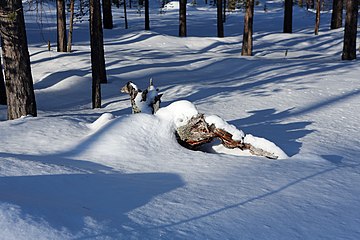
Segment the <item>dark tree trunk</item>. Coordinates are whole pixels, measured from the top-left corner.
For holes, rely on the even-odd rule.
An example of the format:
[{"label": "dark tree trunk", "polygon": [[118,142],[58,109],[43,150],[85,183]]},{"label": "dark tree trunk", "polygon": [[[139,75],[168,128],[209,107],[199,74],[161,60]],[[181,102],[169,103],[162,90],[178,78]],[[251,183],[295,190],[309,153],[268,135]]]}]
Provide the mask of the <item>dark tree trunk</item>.
[{"label": "dark tree trunk", "polygon": [[66,36],[66,23],[65,4],[65,0],[56,0],[57,10],[57,51],[60,52],[65,52],[67,51]]},{"label": "dark tree trunk", "polygon": [[37,116],[36,104],[32,78],[28,48],[22,4],[22,0],[10,0],[6,1],[0,1],[0,10],[1,14],[0,21],[0,27],[2,42],[3,57],[8,109],[8,119],[14,119],[28,115]]},{"label": "dark tree trunk", "polygon": [[223,4],[222,0],[217,0],[217,36],[221,38],[224,37],[224,31],[223,22],[223,18],[222,13],[223,15],[223,9],[222,11]]},{"label": "dark tree trunk", "polygon": [[144,0],[145,6],[144,5],[145,9],[145,30],[150,30],[150,26],[149,11],[149,0]]},{"label": "dark tree trunk", "polygon": [[72,38],[73,30],[74,14],[74,6],[75,0],[70,0],[70,12],[69,29],[68,37],[67,48],[67,52],[71,52],[72,48]]},{"label": "dark tree trunk", "polygon": [[126,0],[124,0],[124,7],[123,5],[124,9],[124,13],[125,25],[125,29],[128,29],[128,24],[127,15],[127,11]]},{"label": "dark tree trunk", "polygon": [[111,6],[111,0],[102,0],[103,19],[103,23],[104,29],[112,29],[113,27],[113,20]]},{"label": "dark tree trunk", "polygon": [[107,83],[106,77],[105,62],[104,57],[103,38],[101,18],[100,0],[90,0],[90,32],[91,54],[92,76],[92,103],[93,108],[101,108],[101,88],[100,83]]},{"label": "dark tree trunk", "polygon": [[244,22],[243,42],[242,47],[242,55],[245,56],[250,56],[252,55],[253,43],[252,37],[253,33],[253,25],[254,5],[254,0],[247,0],[246,13],[245,11]]},{"label": "dark tree trunk", "polygon": [[292,33],[292,22],[293,8],[293,4],[292,0],[285,0],[284,16],[283,31],[285,33]]},{"label": "dark tree trunk", "polygon": [[356,44],[357,30],[358,8],[358,1],[356,0],[347,0],[346,7],[346,14],[345,25],[344,40],[342,56],[342,60],[351,60],[356,59]]},{"label": "dark tree trunk", "polygon": [[343,4],[343,0],[333,0],[333,8],[331,22],[331,29],[335,29],[343,27],[342,26],[342,20]]},{"label": "dark tree trunk", "polygon": [[318,35],[320,23],[320,18],[321,4],[321,0],[317,0],[316,15],[315,32],[314,30],[316,36],[317,35]]},{"label": "dark tree trunk", "polygon": [[4,78],[2,70],[1,61],[0,62],[0,105],[5,105],[7,104],[6,95],[6,91]]},{"label": "dark tree trunk", "polygon": [[180,0],[179,15],[179,37],[186,37],[187,35],[186,17],[186,8],[187,0]]}]

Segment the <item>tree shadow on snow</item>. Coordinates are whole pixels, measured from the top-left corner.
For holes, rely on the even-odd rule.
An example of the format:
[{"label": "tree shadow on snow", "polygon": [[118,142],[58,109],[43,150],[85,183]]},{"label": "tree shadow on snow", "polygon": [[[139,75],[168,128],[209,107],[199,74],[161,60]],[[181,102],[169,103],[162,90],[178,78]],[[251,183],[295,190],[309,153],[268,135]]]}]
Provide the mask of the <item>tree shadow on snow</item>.
[{"label": "tree shadow on snow", "polygon": [[[45,158],[54,165],[63,166],[68,166],[77,172],[65,174],[22,176],[0,177],[0,202],[5,202],[19,206],[25,218],[31,217],[35,221],[41,222],[45,221],[58,230],[65,228],[73,234],[78,234],[85,229],[91,229],[91,222],[95,222],[98,227],[105,225],[106,229],[99,233],[99,229],[95,229],[97,237],[108,235],[110,230],[113,234],[127,232],[126,227],[134,225],[127,215],[130,211],[145,205],[158,195],[166,193],[184,185],[183,180],[177,174],[169,173],[141,173],[125,174],[114,171],[104,174],[111,168],[95,163],[86,161],[69,159],[58,156],[40,156],[0,153],[0,157],[15,157],[20,159],[41,162]],[[90,235],[89,230],[81,233]]]}]

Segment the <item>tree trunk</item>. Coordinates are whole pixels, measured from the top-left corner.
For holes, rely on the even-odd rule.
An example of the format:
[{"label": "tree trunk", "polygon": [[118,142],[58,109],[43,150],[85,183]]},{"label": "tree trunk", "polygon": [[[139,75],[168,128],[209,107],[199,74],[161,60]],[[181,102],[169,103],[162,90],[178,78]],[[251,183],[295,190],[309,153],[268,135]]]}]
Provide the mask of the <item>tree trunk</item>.
[{"label": "tree trunk", "polygon": [[0,62],[0,105],[7,105],[6,95],[6,91],[4,78],[3,74],[1,60]]},{"label": "tree trunk", "polygon": [[67,51],[66,36],[66,23],[65,4],[65,0],[56,0],[57,10],[57,51],[60,52],[65,52]]},{"label": "tree trunk", "polygon": [[145,6],[144,5],[145,9],[145,30],[150,30],[150,26],[149,13],[149,0],[144,0]]},{"label": "tree trunk", "polygon": [[220,38],[224,37],[224,31],[223,22],[223,18],[222,13],[223,15],[223,9],[222,11],[223,4],[222,0],[217,0],[217,36]]},{"label": "tree trunk", "polygon": [[32,78],[28,48],[22,4],[22,0],[10,0],[6,1],[0,1],[0,10],[1,14],[0,19],[0,28],[2,40],[3,57],[8,109],[8,119],[14,119],[28,115],[37,116],[36,104]]},{"label": "tree trunk", "polygon": [[104,55],[103,42],[102,26],[101,19],[100,0],[90,0],[90,32],[91,54],[92,76],[92,104],[93,108],[101,108],[101,88],[100,83],[106,82],[106,76]]},{"label": "tree trunk", "polygon": [[314,31],[316,36],[317,34],[318,36],[320,23],[320,18],[321,4],[321,0],[317,0],[316,16],[315,31]]},{"label": "tree trunk", "polygon": [[342,26],[342,20],[343,4],[343,0],[333,0],[333,8],[331,22],[331,29],[335,29],[343,27]]},{"label": "tree trunk", "polygon": [[179,37],[186,37],[187,35],[186,17],[186,8],[187,0],[180,0],[179,15]]},{"label": "tree trunk", "polygon": [[285,0],[284,17],[283,29],[283,33],[292,33],[292,22],[293,8],[293,4],[292,0]]},{"label": "tree trunk", "polygon": [[[112,29],[113,27],[113,20],[111,6],[111,0],[102,0],[103,19],[103,23],[104,29]],[[124,3],[125,5],[125,2]]]},{"label": "tree trunk", "polygon": [[250,56],[252,55],[253,43],[252,39],[253,31],[253,25],[254,5],[254,0],[247,0],[246,13],[245,11],[244,22],[244,31],[243,35],[242,54],[244,56]]},{"label": "tree trunk", "polygon": [[72,48],[72,38],[73,30],[74,14],[74,6],[75,0],[70,0],[70,12],[69,29],[68,37],[67,48],[67,52],[71,52]]},{"label": "tree trunk", "polygon": [[347,0],[346,7],[346,14],[345,25],[344,40],[342,56],[342,60],[351,60],[356,59],[356,44],[357,30],[358,8],[358,1],[356,0]]},{"label": "tree trunk", "polygon": [[124,13],[125,25],[125,29],[128,29],[128,24],[127,15],[127,11],[126,0],[124,0]]}]

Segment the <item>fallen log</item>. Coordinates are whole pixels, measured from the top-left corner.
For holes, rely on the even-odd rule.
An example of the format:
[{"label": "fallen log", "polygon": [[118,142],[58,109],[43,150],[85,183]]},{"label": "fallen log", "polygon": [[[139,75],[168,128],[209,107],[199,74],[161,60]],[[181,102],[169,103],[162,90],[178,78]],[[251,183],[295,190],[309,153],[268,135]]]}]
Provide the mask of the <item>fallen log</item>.
[{"label": "fallen log", "polygon": [[279,157],[272,153],[256,147],[249,143],[245,143],[243,139],[241,140],[234,140],[232,134],[224,130],[225,129],[218,128],[213,124],[208,124],[205,119],[204,114],[198,114],[190,119],[185,125],[181,126],[176,129],[176,136],[179,144],[189,149],[196,150],[202,145],[210,142],[217,138],[221,141],[224,146],[231,149],[238,148],[242,150],[249,150],[251,154],[258,156],[263,156],[272,159],[276,159]]}]

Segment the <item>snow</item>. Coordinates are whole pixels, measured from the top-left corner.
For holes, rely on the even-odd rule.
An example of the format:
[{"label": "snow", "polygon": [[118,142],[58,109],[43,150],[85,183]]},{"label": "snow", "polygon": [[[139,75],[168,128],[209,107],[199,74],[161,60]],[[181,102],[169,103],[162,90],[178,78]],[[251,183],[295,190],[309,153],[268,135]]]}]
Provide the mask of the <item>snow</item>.
[{"label": "snow", "polygon": [[[36,12],[30,10],[25,13],[29,46],[39,117],[26,117],[6,122],[6,108],[0,105],[0,239],[231,239],[360,239],[360,188],[356,185],[360,180],[360,112],[359,61],[341,61],[343,29],[329,31],[330,13],[322,13],[319,36],[313,34],[315,15],[294,5],[294,34],[282,34],[282,3],[277,1],[267,2],[267,12],[263,11],[263,2],[256,7],[254,21],[254,57],[241,57],[243,11],[229,13],[225,27],[225,39],[216,39],[216,9],[198,1],[196,6],[188,7],[188,38],[178,38],[178,11],[158,12],[159,2],[150,1],[151,31],[143,31],[143,14],[139,15],[136,8],[128,9],[130,29],[125,30],[121,10],[114,8],[115,30],[104,30],[104,36],[108,83],[102,85],[102,109],[91,109],[91,77],[88,21],[75,23],[73,53],[57,53],[54,46],[47,52],[47,41],[56,42],[56,18],[53,6],[44,4],[43,24],[38,24]],[[173,131],[198,113],[217,115],[226,122],[218,121],[226,127],[233,126],[245,134],[244,140],[284,155],[281,161],[257,157],[238,149],[227,149],[215,141],[201,151],[192,151],[179,146]],[[163,95],[160,110],[154,115],[141,113],[132,115],[129,96],[118,91],[130,80],[141,89],[147,89],[151,76]]]}]

